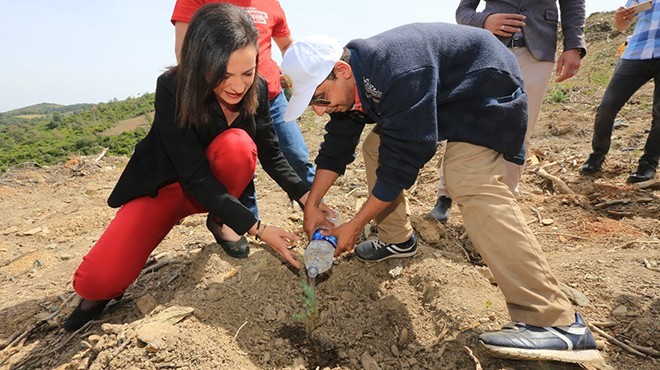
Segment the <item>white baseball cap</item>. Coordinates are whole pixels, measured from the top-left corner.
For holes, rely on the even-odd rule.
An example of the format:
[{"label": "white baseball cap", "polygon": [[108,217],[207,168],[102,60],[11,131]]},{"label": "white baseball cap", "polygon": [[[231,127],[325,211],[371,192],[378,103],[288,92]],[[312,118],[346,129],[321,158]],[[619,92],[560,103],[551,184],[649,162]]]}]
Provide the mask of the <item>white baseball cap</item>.
[{"label": "white baseball cap", "polygon": [[285,79],[291,84],[292,94],[284,115],[284,121],[291,121],[298,118],[309,104],[317,87],[325,80],[333,69],[336,62],[340,60],[343,52],[343,47],[336,39],[322,35],[314,35],[295,42],[288,48],[282,59],[281,69]]}]

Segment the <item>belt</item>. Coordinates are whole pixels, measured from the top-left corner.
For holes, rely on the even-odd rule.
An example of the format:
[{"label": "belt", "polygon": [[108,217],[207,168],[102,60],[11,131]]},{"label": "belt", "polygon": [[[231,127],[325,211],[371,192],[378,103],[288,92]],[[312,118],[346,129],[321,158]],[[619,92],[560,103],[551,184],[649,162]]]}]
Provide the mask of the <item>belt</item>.
[{"label": "belt", "polygon": [[513,37],[515,38],[511,38],[508,45],[509,48],[518,48],[526,46],[526,45],[525,41],[523,37]]}]

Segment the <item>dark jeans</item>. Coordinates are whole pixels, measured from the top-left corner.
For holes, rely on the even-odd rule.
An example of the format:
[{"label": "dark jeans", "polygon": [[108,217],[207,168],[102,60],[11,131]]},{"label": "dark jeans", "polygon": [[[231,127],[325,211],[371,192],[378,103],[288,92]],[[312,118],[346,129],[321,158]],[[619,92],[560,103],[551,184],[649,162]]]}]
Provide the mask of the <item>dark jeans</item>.
[{"label": "dark jeans", "polygon": [[614,74],[609,83],[596,113],[592,143],[593,152],[606,155],[610,149],[613,126],[616,116],[623,106],[637,90],[650,80],[654,79],[654,93],[651,129],[644,147],[644,154],[640,157],[639,162],[645,162],[657,168],[660,155],[660,59],[640,60],[630,60],[620,59],[615,69]]}]

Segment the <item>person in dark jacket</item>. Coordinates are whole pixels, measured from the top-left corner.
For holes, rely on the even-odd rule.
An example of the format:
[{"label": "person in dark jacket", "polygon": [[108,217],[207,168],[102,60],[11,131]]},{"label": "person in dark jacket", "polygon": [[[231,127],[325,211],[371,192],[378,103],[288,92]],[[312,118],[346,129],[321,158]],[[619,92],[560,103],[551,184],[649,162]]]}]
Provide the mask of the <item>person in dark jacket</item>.
[{"label": "person in dark jacket", "polygon": [[232,5],[217,3],[204,6],[194,15],[184,41],[180,64],[161,75],[157,81],[154,123],[148,135],[136,145],[135,151],[108,200],[110,207],[121,207],[113,220],[75,272],[72,286],[83,299],[64,324],[66,331],[73,331],[99,316],[110,300],[121,296],[139,274],[148,257],[179,220],[194,213],[208,213],[214,216],[216,238],[228,254],[242,256],[250,251],[244,235],[228,241],[232,233],[223,229],[228,227],[240,235],[248,233],[265,242],[285,260],[295,267],[300,267],[288,247],[299,238],[295,234],[258,220],[238,199],[253,179],[257,157],[265,170],[286,192],[291,199],[304,203],[308,194],[308,188],[291,167],[280,150],[270,115],[266,82],[257,76],[258,33],[250,16],[244,11]]},{"label": "person in dark jacket", "polygon": [[[317,171],[304,211],[303,228],[309,234],[321,225],[329,228],[324,234],[337,236],[336,254],[354,249],[358,259],[372,261],[416,255],[417,244],[408,215],[403,191],[414,183],[420,170],[434,155],[439,141],[448,140],[444,161],[447,189],[460,208],[469,237],[490,268],[506,299],[510,315],[515,324],[500,331],[480,335],[481,342],[496,355],[519,358],[576,361],[600,359],[593,336],[579,314],[575,313],[552,272],[512,193],[503,181],[504,159],[520,164],[524,158],[523,143],[527,119],[526,96],[515,57],[488,31],[472,27],[435,23],[405,25],[366,39],[353,40],[344,47],[328,36],[315,36],[293,43],[283,57],[281,70],[292,82],[292,96],[285,116],[288,120],[298,117],[309,103],[318,115],[328,113],[330,118],[316,161]],[[367,201],[352,219],[336,227],[326,219],[318,207],[322,198],[351,161],[365,124],[375,124],[364,140],[363,151],[369,194]],[[379,237],[354,245],[364,228],[372,219],[376,221]]]}]

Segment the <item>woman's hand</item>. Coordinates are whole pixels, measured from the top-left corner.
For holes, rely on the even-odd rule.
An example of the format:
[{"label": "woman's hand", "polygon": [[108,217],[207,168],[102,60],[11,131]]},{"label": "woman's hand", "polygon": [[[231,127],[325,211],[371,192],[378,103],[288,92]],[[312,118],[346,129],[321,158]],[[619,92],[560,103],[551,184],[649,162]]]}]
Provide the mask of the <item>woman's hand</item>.
[{"label": "woman's hand", "polygon": [[275,226],[269,225],[263,225],[259,235],[259,239],[265,242],[276,252],[294,267],[300,269],[301,267],[300,263],[295,258],[295,254],[289,248],[293,246],[293,243],[298,241],[300,238],[295,234],[287,231]]}]

